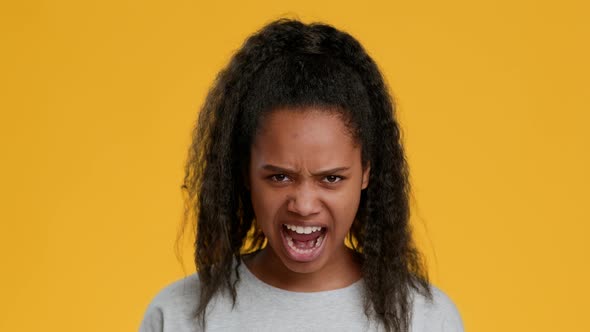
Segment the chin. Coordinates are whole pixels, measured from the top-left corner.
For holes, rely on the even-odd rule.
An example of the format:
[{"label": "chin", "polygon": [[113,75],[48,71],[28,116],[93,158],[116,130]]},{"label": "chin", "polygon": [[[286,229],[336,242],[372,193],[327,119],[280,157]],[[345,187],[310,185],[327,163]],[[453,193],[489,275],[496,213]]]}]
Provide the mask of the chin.
[{"label": "chin", "polygon": [[313,261],[307,262],[300,262],[294,261],[282,255],[278,256],[285,267],[285,268],[292,272],[302,274],[307,274],[317,272],[321,270],[325,265],[325,259],[318,259]]}]

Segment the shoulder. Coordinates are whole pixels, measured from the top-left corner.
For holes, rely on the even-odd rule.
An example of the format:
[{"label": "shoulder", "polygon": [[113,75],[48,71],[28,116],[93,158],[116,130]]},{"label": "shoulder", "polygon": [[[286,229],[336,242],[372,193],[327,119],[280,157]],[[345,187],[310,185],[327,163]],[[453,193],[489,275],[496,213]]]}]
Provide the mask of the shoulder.
[{"label": "shoulder", "polygon": [[171,283],[162,288],[154,297],[148,307],[158,307],[164,309],[173,308],[177,308],[180,306],[187,306],[195,303],[199,292],[199,282],[198,275],[195,273]]},{"label": "shoulder", "polygon": [[414,311],[413,324],[417,327],[416,331],[430,331],[453,332],[463,332],[464,330],[462,319],[458,309],[456,305],[450,297],[441,289],[431,284],[432,296],[431,300],[417,293],[414,300]]},{"label": "shoulder", "polygon": [[185,321],[196,307],[199,296],[199,282],[198,275],[195,273],[171,283],[162,288],[152,299],[148,305],[141,323],[140,332],[159,332],[164,331],[164,321]]}]

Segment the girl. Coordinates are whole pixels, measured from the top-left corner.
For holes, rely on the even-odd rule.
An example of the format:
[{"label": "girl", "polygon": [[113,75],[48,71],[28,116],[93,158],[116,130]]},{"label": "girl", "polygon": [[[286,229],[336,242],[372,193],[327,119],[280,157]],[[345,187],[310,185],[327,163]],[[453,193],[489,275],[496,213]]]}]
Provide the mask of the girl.
[{"label": "girl", "polygon": [[218,77],[200,113],[187,165],[183,188],[188,195],[186,217],[196,217],[195,263],[199,271],[166,287],[153,299],[145,314],[139,331],[405,331],[463,331],[461,318],[453,302],[441,291],[430,284],[420,254],[414,246],[408,222],[408,171],[392,101],[376,64],[352,36],[325,24],[307,24],[294,20],[282,19],[271,23],[249,38]]}]

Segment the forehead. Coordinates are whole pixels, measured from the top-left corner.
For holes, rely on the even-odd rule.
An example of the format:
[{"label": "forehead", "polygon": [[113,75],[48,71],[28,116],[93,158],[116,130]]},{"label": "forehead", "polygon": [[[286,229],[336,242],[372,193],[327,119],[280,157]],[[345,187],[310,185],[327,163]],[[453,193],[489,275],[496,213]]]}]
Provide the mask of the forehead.
[{"label": "forehead", "polygon": [[305,110],[282,109],[274,111],[264,119],[254,140],[252,148],[252,155],[267,162],[298,164],[302,162],[314,164],[318,167],[333,164],[351,163],[359,154],[360,150],[338,112],[310,108]]}]

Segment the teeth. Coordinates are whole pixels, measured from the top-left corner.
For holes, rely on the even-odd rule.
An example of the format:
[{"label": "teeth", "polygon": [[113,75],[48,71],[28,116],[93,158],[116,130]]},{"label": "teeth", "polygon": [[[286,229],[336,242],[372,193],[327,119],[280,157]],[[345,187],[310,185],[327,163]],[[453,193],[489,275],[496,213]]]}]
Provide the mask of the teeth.
[{"label": "teeth", "polygon": [[310,253],[317,248],[319,248],[322,242],[324,237],[323,235],[317,238],[316,242],[313,248],[309,249],[300,249],[295,246],[291,237],[287,235],[286,234],[286,239],[289,246],[292,249],[296,252],[302,254],[308,254]]},{"label": "teeth", "polygon": [[322,230],[322,227],[316,226],[304,226],[306,227],[285,224],[286,228],[297,233],[302,234],[309,234]]},{"label": "teeth", "polygon": [[316,241],[315,248],[317,248],[321,245],[323,238],[323,236],[319,236],[321,237],[318,237]]}]

